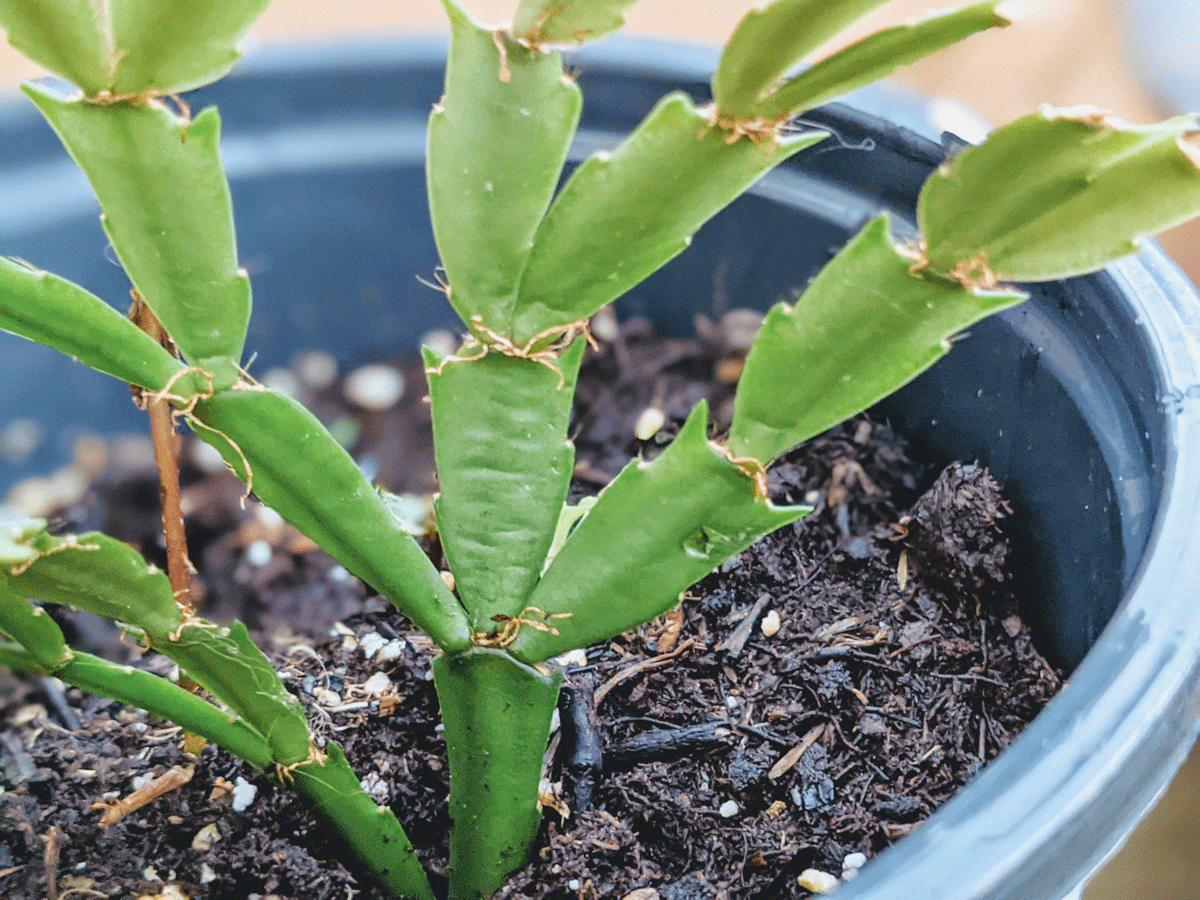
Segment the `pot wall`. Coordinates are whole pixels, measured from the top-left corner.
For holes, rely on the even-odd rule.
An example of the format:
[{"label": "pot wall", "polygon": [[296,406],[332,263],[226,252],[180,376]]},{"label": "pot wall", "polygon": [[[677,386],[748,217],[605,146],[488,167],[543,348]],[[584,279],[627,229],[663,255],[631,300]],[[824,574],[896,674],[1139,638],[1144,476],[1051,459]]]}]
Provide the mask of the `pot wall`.
[{"label": "pot wall", "polygon": [[[922,828],[843,889],[845,897],[1049,898],[1063,895],[1101,862],[1164,786],[1194,738],[1198,709],[1200,630],[1189,596],[1200,575],[1196,541],[1200,424],[1196,415],[1198,297],[1154,248],[1101,274],[1033,289],[1031,302],[974,327],[941,364],[881,405],[879,410],[936,462],[978,458],[992,468],[1012,499],[1024,610],[1044,649],[1075,671],[1067,688],[1008,752]],[[440,295],[415,281],[438,265],[424,200],[424,119],[441,90],[440,42],[267,53],[243,66],[240,74],[193,96],[192,107],[220,104],[243,263],[253,276],[256,309],[248,342],[257,372],[285,363],[296,350],[324,346],[346,365],[414,352],[421,333],[458,324]],[[763,308],[795,295],[854,230],[885,207],[910,228],[916,191],[945,152],[940,145],[858,109],[833,106],[810,117],[837,137],[793,160],[703,229],[687,252],[618,303],[622,315],[646,314],[667,332],[690,329],[694,312],[717,312],[720,301]],[[129,284],[108,255],[89,189],[32,110],[18,106],[0,115],[0,251],[76,280],[123,309]],[[0,461],[0,487],[67,462],[72,441],[81,431],[140,432],[144,426],[123,387],[43,348],[0,334],[0,424],[38,415],[48,438],[20,463]],[[614,143],[672,85],[702,93],[711,56],[675,46],[616,41],[579,56],[586,103],[577,149],[581,154]],[[857,99],[918,130],[930,130],[923,107],[878,91]]]}]

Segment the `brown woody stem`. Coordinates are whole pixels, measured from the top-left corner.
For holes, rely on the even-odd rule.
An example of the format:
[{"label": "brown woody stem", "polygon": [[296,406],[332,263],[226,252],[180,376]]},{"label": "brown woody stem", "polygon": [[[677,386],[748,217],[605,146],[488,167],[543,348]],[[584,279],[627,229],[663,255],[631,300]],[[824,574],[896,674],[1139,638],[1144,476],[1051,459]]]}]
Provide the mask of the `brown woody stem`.
[{"label": "brown woody stem", "polygon": [[[145,393],[141,395],[148,412],[155,459],[159,474],[163,525],[168,567],[168,577],[178,603],[185,616],[194,613],[190,593],[191,566],[188,556],[181,506],[179,474],[177,456],[179,443],[171,405],[165,397]],[[130,311],[131,320],[169,351],[175,351],[171,340],[154,314],[136,291],[132,289],[133,305]]]}]

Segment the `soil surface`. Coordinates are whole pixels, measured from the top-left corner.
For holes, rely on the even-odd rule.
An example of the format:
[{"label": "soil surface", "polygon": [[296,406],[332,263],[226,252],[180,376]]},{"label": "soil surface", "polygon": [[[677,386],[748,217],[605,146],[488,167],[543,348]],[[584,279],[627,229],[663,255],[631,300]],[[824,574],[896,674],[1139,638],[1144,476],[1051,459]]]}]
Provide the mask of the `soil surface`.
[{"label": "soil surface", "polygon": [[[1037,652],[1009,591],[1005,526],[1011,514],[990,474],[973,464],[955,464],[939,474],[912,460],[887,425],[861,416],[811,441],[770,470],[775,501],[812,504],[814,513],[758,543],[689,590],[679,610],[568,662],[559,723],[546,758],[554,795],[532,865],[515,875],[505,897],[654,899],[805,897],[814,871],[851,879],[856,867],[908,833],[1005,748],[1061,686],[1060,676]],[[56,683],[0,676],[6,729],[0,736],[0,895],[15,900],[67,897],[339,900],[380,895],[341,865],[347,854],[289,792],[211,745],[194,757],[184,752],[177,727]],[[373,796],[395,810],[441,887],[446,855],[448,774],[426,639],[389,605],[256,502],[240,505],[242,486],[225,473],[189,463],[184,474],[189,539],[204,616],[246,621],[308,710],[315,731],[338,741]],[[640,321],[628,323],[586,361],[576,408],[577,494],[597,492],[631,456],[657,454],[697,400],[708,397],[720,429],[755,315],[735,310],[716,323],[701,320],[694,340],[660,340]],[[385,412],[368,412],[342,400],[342,381],[316,387],[297,379],[300,396],[352,446],[357,459],[389,489],[420,494],[435,488],[420,367],[399,366],[409,389]],[[163,563],[154,473],[116,468],[55,520],[62,530],[102,528]],[[141,656],[101,623],[77,617],[69,623],[76,643],[125,660]],[[102,810],[164,775],[165,794],[103,826]],[[647,441],[634,437],[648,429],[660,410],[664,426]],[[166,672],[161,657],[137,662]]]}]

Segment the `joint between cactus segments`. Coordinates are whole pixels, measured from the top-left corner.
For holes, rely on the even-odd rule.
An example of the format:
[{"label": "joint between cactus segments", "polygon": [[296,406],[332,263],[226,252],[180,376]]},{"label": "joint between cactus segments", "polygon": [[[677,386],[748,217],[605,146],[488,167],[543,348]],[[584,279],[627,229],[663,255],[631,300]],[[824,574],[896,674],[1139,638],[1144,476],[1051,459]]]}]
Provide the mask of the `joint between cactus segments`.
[{"label": "joint between cactus segments", "polygon": [[774,119],[759,117],[744,120],[722,115],[716,104],[709,104],[699,110],[709,124],[708,133],[717,128],[724,133],[724,142],[728,145],[733,145],[743,138],[747,138],[756,145],[766,142],[777,143],[779,135],[779,126],[786,119]]},{"label": "joint between cactus segments", "polygon": [[[472,635],[471,642],[474,646],[499,649],[506,649],[515,641],[522,627],[526,626],[557,637],[561,634],[558,629],[548,624],[549,620],[572,618],[573,613],[549,613],[537,607],[529,606],[524,609],[516,616],[509,616],[501,614],[494,616],[492,620],[498,623],[501,627],[490,632],[477,632]],[[528,613],[535,613],[541,616],[541,620],[526,618]]]},{"label": "joint between cactus segments", "polygon": [[724,457],[753,483],[755,499],[762,502],[768,502],[768,490],[767,471],[765,465],[757,458],[748,456],[744,457],[735,456],[726,446],[713,441],[708,441],[710,448]]},{"label": "joint between cactus segments", "polygon": [[314,744],[310,742],[308,755],[305,759],[286,765],[275,763],[275,773],[280,782],[289,786],[294,785],[294,772],[303,766],[314,765],[322,766],[327,762],[328,756]]},{"label": "joint between cactus segments", "polygon": [[[478,361],[494,351],[510,357],[524,359],[543,365],[558,376],[557,390],[565,385],[565,375],[556,363],[560,355],[578,337],[582,335],[592,349],[600,349],[591,333],[588,319],[581,319],[567,324],[552,326],[537,333],[522,345],[517,345],[509,338],[486,326],[481,315],[475,314],[470,317],[471,336],[456,353],[441,360],[437,366],[425,368],[427,376],[439,376],[449,363]],[[458,355],[464,351],[471,353],[475,351],[474,355]],[[546,345],[538,349],[533,349],[547,340]]]}]

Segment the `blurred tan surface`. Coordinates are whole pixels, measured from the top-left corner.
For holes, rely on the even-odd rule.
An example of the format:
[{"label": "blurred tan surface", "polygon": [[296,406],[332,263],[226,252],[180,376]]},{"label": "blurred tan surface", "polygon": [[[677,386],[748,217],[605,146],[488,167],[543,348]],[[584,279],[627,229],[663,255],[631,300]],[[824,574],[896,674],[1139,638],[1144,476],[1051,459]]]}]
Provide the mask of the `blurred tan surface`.
[{"label": "blurred tan surface", "polygon": [[[896,74],[894,80],[917,91],[956,99],[999,124],[1046,103],[1062,106],[1090,103],[1109,110],[1132,122],[1146,122],[1160,117],[1124,62],[1118,5],[1110,0],[1028,0],[1024,19],[1000,34],[983,34]],[[1111,864],[1095,878],[1085,897],[1089,900],[1135,897],[1139,900],[1195,900],[1200,897],[1200,754],[1195,752],[1161,803]],[[436,0],[276,0],[253,32],[263,44],[444,31],[443,13]],[[629,12],[629,32],[711,45],[723,41],[746,10],[762,4],[748,0],[643,0]],[[1200,280],[1200,228],[1193,226],[1165,237],[1162,242],[1194,280]],[[938,0],[895,0],[865,21],[856,34],[914,17],[939,4]],[[6,45],[0,47],[0,85],[7,87],[40,73]],[[510,17],[516,0],[461,0],[481,20],[495,23]]]}]

